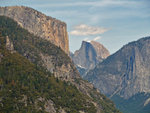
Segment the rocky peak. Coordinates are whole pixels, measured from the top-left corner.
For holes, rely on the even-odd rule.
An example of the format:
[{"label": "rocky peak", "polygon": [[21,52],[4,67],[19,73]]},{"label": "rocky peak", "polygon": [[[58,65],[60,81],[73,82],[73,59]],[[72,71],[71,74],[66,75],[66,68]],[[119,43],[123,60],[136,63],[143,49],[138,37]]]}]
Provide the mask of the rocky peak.
[{"label": "rocky peak", "polygon": [[15,52],[13,44],[10,40],[8,36],[6,36],[6,49],[10,51],[12,52],[10,53],[14,53]]},{"label": "rocky peak", "polygon": [[[0,46],[3,50],[5,48],[11,52],[12,53],[14,53],[15,52],[13,44],[10,40],[8,36],[4,37],[1,35],[1,32],[0,34]],[[4,55],[0,54],[0,58]]]},{"label": "rocky peak", "polygon": [[95,50],[97,54],[97,59],[106,59],[110,54],[108,50],[101,44],[95,41],[91,41],[90,43],[91,43]]},{"label": "rocky peak", "polygon": [[150,84],[149,86],[150,80],[150,37],[147,37],[134,42],[130,43],[126,45],[114,54],[110,56],[105,60],[103,62],[96,66],[96,68],[90,71],[85,78],[92,82],[96,87],[100,89],[101,92],[111,97],[115,95],[119,95],[124,98],[127,99],[136,94],[141,92],[150,93]]},{"label": "rocky peak", "polygon": [[9,7],[0,7],[0,15],[3,15],[11,18],[15,20],[21,26],[26,29],[31,33],[47,40],[48,40],[59,47],[63,50],[68,54],[69,54],[69,44],[68,39],[67,28],[65,23],[60,21],[56,19],[45,15],[31,8],[22,6],[13,6]]},{"label": "rocky peak", "polygon": [[72,55],[73,62],[76,64],[81,75],[82,75],[80,71],[81,67],[82,68],[82,72],[85,71],[84,74],[89,70],[92,69],[100,62],[108,56],[109,56],[109,51],[101,44],[97,42],[93,41],[87,42],[88,41],[83,41],[80,49],[76,51],[75,51],[74,55]]},{"label": "rocky peak", "polygon": [[97,55],[95,50],[91,44],[91,43],[84,41],[83,41],[80,49],[76,51],[75,51],[74,55],[73,60],[75,64],[81,66],[85,68],[92,68],[93,66],[94,65],[95,65],[97,61],[96,57]]}]

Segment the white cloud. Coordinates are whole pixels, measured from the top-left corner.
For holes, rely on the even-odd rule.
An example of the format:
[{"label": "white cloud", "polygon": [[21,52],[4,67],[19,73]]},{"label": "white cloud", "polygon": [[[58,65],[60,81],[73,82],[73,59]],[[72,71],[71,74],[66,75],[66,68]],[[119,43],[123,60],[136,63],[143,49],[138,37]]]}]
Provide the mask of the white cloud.
[{"label": "white cloud", "polygon": [[85,38],[82,40],[88,42],[100,40],[102,37],[100,36],[99,36],[95,37],[95,38],[91,40],[89,38]]},{"label": "white cloud", "polygon": [[103,37],[100,36],[98,36],[94,38],[93,41],[96,41],[101,39]]},{"label": "white cloud", "polygon": [[84,38],[86,39],[83,39],[83,41],[90,42],[92,41],[88,38]]},{"label": "white cloud", "polygon": [[89,41],[89,38],[84,38],[83,41]]},{"label": "white cloud", "polygon": [[73,29],[70,33],[71,35],[82,36],[86,36],[93,35],[102,34],[107,31],[109,30],[105,28],[97,27],[89,26],[84,24],[80,24],[82,25],[75,26],[74,31]]}]

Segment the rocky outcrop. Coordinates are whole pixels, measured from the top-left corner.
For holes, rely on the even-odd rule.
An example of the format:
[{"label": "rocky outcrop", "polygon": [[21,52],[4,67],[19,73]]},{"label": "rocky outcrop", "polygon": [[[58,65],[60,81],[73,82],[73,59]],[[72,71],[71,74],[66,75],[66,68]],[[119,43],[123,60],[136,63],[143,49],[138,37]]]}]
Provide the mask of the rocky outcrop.
[{"label": "rocky outcrop", "polygon": [[120,95],[118,96],[125,98],[123,99],[127,99],[136,94],[141,92],[150,93],[150,64],[150,37],[146,37],[134,42],[130,43],[126,45],[114,54],[110,56],[105,60],[103,62],[96,66],[96,68],[92,70],[87,74],[85,78],[94,84],[94,86],[98,88],[101,92],[112,97],[115,95]]},{"label": "rocky outcrop", "polygon": [[6,36],[6,49],[8,50],[12,53],[14,53],[15,52],[13,44],[10,40],[8,36]]},{"label": "rocky outcrop", "polygon": [[[73,63],[67,54],[64,53],[60,48],[49,42],[31,34],[17,25],[12,19],[4,17],[0,17],[0,28],[2,28],[2,32],[5,33],[9,33],[8,35],[10,39],[13,43],[14,44],[14,48],[18,53],[26,58],[39,67],[40,67],[40,69],[52,74],[53,75],[59,79],[56,80],[60,81],[64,80],[65,81],[70,85],[68,86],[72,86],[76,89],[78,89],[79,93],[83,94],[86,99],[86,103],[92,105],[92,113],[108,112],[119,113],[119,112],[115,107],[113,103],[103,95],[100,94],[93,86],[93,85],[82,79],[81,78]],[[62,108],[61,112],[65,112]],[[12,29],[12,27],[15,28],[17,27],[17,29]],[[17,35],[21,33],[21,36]],[[75,94],[69,96],[73,97],[72,96]],[[9,26],[12,25],[11,27]],[[65,105],[68,106],[70,105]],[[88,104],[87,107],[89,106]]]},{"label": "rocky outcrop", "polygon": [[[11,53],[15,53],[14,47],[12,42],[10,40],[8,36],[7,35],[5,41],[6,41],[5,45],[6,49],[10,51]],[[3,45],[1,44],[3,43],[2,38],[5,38],[1,36],[1,33],[0,36],[1,39],[0,42],[1,40],[0,45],[1,49]],[[4,56],[0,53],[0,61],[1,63],[1,58]]]},{"label": "rocky outcrop", "polygon": [[[44,98],[41,97],[36,100],[36,104],[41,103],[45,103],[43,107],[44,107],[45,111],[48,113],[56,113],[56,109],[55,106],[54,108],[55,104],[52,100],[47,100]],[[41,109],[43,108],[39,107],[36,109],[43,110]],[[38,106],[37,104],[36,106]],[[61,113],[60,111],[59,113]],[[27,100],[26,99],[26,101],[27,101]]]},{"label": "rocky outcrop", "polygon": [[76,51],[75,51],[74,55],[71,56],[73,61],[76,65],[79,72],[80,72],[81,76],[84,76],[89,70],[94,68],[97,64],[101,62],[101,61],[109,56],[109,51],[101,44],[97,42],[93,41],[89,42],[85,41],[83,41],[80,49]]},{"label": "rocky outcrop", "polygon": [[31,33],[47,40],[48,40],[59,47],[63,50],[68,54],[69,54],[69,46],[67,30],[66,25],[65,23],[55,19],[55,18],[50,17],[43,14],[31,8],[22,6],[14,6],[12,7],[0,7],[0,15],[3,15],[11,18],[15,20],[21,26],[26,29]]},{"label": "rocky outcrop", "polygon": [[55,65],[55,60],[53,60],[55,56],[53,56],[46,54],[40,53],[40,55],[43,67],[45,67],[49,72],[53,73],[55,77],[60,78],[63,80],[73,82],[74,80],[74,78],[80,78],[80,77],[77,71],[76,72],[76,68],[71,64],[73,63],[69,63],[65,65],[66,64],[60,65],[62,66]]}]

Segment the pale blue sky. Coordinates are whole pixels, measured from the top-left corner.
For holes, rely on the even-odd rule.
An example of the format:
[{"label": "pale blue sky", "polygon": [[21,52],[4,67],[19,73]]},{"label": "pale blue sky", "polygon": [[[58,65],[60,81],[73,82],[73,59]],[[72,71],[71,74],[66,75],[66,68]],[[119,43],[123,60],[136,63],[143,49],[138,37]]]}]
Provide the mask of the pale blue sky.
[{"label": "pale blue sky", "polygon": [[134,41],[138,39],[146,36],[150,36],[150,0],[0,0],[0,6],[5,6],[22,5],[31,7],[37,10],[42,12],[47,15],[61,20],[67,23],[69,35],[70,50],[73,52],[78,49],[80,48],[82,40],[94,40],[94,39],[103,44],[110,52],[111,53],[113,53],[119,49],[124,45],[131,41]]}]

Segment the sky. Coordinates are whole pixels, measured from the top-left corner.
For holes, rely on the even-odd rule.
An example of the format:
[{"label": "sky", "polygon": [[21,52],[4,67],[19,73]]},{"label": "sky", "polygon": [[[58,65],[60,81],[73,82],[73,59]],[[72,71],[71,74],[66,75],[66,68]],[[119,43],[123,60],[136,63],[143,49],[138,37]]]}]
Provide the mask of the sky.
[{"label": "sky", "polygon": [[92,40],[97,41],[104,45],[110,52],[112,54],[118,50],[124,45],[132,41],[138,40],[139,39],[143,37],[150,36],[150,0],[0,0],[0,6],[13,6],[17,5],[19,6],[21,5],[31,7],[47,15],[58,19],[65,22],[67,24],[67,28],[69,36],[69,40],[70,50],[72,52],[79,49],[83,40],[86,41],[90,41]]}]

